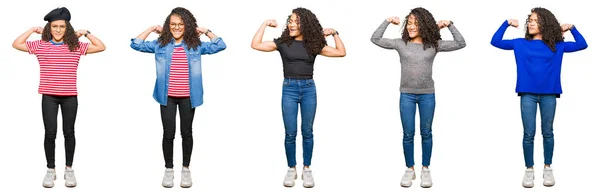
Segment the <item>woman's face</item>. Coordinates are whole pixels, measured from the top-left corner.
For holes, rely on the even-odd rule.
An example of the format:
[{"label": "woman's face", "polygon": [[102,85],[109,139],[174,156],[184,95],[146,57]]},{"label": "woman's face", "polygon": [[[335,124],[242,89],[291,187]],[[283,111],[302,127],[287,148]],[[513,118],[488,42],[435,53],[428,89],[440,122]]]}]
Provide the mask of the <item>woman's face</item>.
[{"label": "woman's face", "polygon": [[294,12],[290,17],[287,22],[287,26],[291,37],[296,37],[301,35],[300,30],[300,23],[299,18]]},{"label": "woman's face", "polygon": [[66,31],[67,26],[65,20],[55,20],[50,23],[50,29],[53,41],[58,42],[62,42]]},{"label": "woman's face", "polygon": [[185,29],[185,24],[181,18],[181,17],[176,15],[172,15],[170,18],[170,31],[173,37],[176,41],[179,41],[183,39],[183,37]]},{"label": "woman's face", "polygon": [[538,22],[538,17],[537,13],[533,12],[530,16],[527,22],[528,32],[528,33],[532,35],[536,35],[540,33]]},{"label": "woman's face", "polygon": [[412,39],[420,36],[419,31],[418,22],[416,17],[412,14],[410,14],[408,18],[406,27],[410,38]]}]

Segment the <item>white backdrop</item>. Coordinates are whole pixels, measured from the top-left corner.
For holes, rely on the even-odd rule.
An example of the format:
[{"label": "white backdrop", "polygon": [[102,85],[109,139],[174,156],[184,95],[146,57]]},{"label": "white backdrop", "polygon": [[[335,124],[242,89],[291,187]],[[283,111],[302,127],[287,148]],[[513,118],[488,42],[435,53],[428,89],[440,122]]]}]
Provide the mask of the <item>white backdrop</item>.
[{"label": "white backdrop", "polygon": [[[599,30],[591,1],[516,1],[442,1],[424,0],[411,2],[386,0],[358,1],[267,1],[113,1],[109,2],[68,0],[50,1],[30,1],[2,2],[4,23],[0,41],[0,86],[1,90],[0,147],[2,174],[0,178],[0,194],[88,194],[125,193],[214,194],[396,194],[400,193],[421,194],[476,193],[497,194],[525,193],[544,194],[563,194],[575,191],[599,191],[594,185],[600,172],[595,166],[600,133],[597,124],[599,69],[596,57]],[[530,9],[537,6],[548,7],[562,23],[573,23],[588,41],[589,49],[564,55],[562,74],[563,94],[558,102],[555,124],[555,156],[553,165],[557,184],[551,188],[542,187],[543,155],[539,121],[535,144],[536,180],[534,189],[524,189],[520,184],[525,169],[521,146],[522,132],[518,97],[515,93],[516,70],[513,52],[494,48],[489,43],[493,34],[505,19],[516,18],[523,25]],[[205,104],[197,109],[194,124],[194,148],[191,165],[194,186],[190,189],[179,188],[181,162],[181,139],[177,130],[175,153],[176,187],[167,190],[161,186],[164,164],[161,148],[162,130],[158,103],[152,99],[155,71],[153,54],[138,53],[129,47],[130,40],[152,25],[162,25],[170,10],[178,6],[186,7],[197,17],[200,26],[208,27],[226,42],[228,49],[211,56],[203,56]],[[389,16],[405,16],[413,7],[427,7],[437,20],[451,19],[467,41],[467,47],[459,51],[438,54],[434,64],[437,105],[433,127],[434,146],[431,167],[434,186],[428,190],[420,188],[418,178],[410,189],[398,186],[405,167],[401,144],[402,134],[398,108],[400,67],[397,52],[376,47],[369,38],[382,21]],[[313,169],[316,185],[314,189],[303,189],[300,178],[292,189],[282,187],[286,164],[283,142],[284,133],[280,104],[283,73],[278,52],[264,53],[250,49],[251,38],[265,19],[276,19],[280,26],[265,33],[265,41],[279,36],[288,15],[299,5],[312,10],[319,18],[323,26],[337,29],[348,51],[345,58],[317,57],[314,76],[318,93],[318,108],[314,126],[315,142]],[[82,57],[78,71],[79,109],[76,124],[77,145],[74,163],[78,185],[75,189],[64,188],[64,146],[60,121],[56,152],[58,180],[54,189],[44,189],[41,185],[46,168],[43,146],[44,133],[41,112],[41,95],[37,94],[40,68],[35,56],[11,48],[12,40],[33,26],[44,26],[44,15],[60,5],[70,9],[75,29],[88,29],[105,43],[107,51]],[[509,28],[504,38],[524,37],[522,25],[519,29]],[[416,135],[415,164],[421,164],[420,136]],[[384,37],[400,37],[399,27],[391,26]],[[301,137],[299,133],[298,160],[301,165]],[[452,39],[448,30],[442,29],[443,39]],[[30,40],[39,39],[40,35],[31,35]],[[566,40],[574,40],[568,32]],[[158,38],[154,33],[147,40]]]}]

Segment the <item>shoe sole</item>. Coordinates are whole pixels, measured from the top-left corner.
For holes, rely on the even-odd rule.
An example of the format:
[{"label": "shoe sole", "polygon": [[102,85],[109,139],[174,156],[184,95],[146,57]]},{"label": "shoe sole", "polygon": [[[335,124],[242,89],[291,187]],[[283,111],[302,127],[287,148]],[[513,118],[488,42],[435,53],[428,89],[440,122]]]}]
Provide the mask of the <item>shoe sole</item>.
[{"label": "shoe sole", "polygon": [[52,185],[47,185],[43,183],[43,187],[46,188],[53,188],[54,186],[54,182],[57,178],[55,174],[53,180],[54,181],[50,184]]},{"label": "shoe sole", "polygon": [[183,188],[188,188],[192,187],[192,186],[191,182],[189,185],[180,184],[180,187]]},{"label": "shoe sole", "polygon": [[546,187],[550,187],[554,186],[554,183],[550,184],[543,183],[545,184],[542,184]]},{"label": "shoe sole", "polygon": [[[293,181],[291,185],[286,185],[284,181],[284,185],[283,183],[284,187],[290,188],[295,186],[295,181],[294,182]],[[297,178],[297,173],[294,178],[294,180],[298,179]]]}]

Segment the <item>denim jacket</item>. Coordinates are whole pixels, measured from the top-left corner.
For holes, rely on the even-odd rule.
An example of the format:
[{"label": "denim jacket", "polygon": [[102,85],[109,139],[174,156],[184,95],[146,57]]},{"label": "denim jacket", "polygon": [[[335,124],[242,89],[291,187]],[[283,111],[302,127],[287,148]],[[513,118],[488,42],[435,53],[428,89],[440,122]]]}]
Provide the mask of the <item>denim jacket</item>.
[{"label": "denim jacket", "polygon": [[[170,67],[172,58],[172,54],[174,50],[174,39],[173,41],[161,48],[158,40],[150,41],[145,41],[141,39],[133,38],[130,47],[140,52],[153,53],[155,54],[156,69],[157,78],[156,79],[153,96],[158,103],[165,106],[167,105],[167,98],[169,83]],[[208,42],[203,42],[195,49],[189,50],[183,41],[182,46],[184,49],[187,56],[189,68],[189,82],[191,105],[194,108],[203,104],[203,89],[201,63],[201,55],[218,53],[226,48],[226,45],[219,36]]]}]

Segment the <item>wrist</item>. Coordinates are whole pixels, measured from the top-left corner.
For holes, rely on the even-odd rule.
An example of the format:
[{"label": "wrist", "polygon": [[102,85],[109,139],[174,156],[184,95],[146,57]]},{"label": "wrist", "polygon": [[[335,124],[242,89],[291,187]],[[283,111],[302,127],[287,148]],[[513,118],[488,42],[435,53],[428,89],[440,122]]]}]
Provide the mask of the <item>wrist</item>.
[{"label": "wrist", "polygon": [[203,34],[207,36],[208,36],[208,33],[213,32],[209,29],[207,29]]},{"label": "wrist", "polygon": [[92,33],[88,30],[86,30],[86,31],[83,35],[86,37],[90,34]]}]

